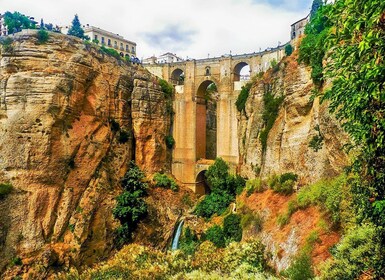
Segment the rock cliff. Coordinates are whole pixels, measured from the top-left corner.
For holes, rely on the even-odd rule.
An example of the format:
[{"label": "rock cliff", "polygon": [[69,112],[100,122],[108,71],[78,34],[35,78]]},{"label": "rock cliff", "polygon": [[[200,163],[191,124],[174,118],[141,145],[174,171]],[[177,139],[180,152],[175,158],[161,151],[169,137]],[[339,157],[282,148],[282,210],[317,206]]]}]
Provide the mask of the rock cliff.
[{"label": "rock cliff", "polygon": [[72,37],[51,33],[47,44],[38,44],[35,33],[29,31],[14,37],[12,45],[2,48],[0,62],[0,183],[11,183],[14,189],[6,198],[0,199],[0,270],[15,256],[23,257],[23,263],[38,259],[43,268],[53,264],[60,265],[87,263],[107,256],[112,248],[113,231],[116,226],[111,210],[119,190],[119,179],[124,175],[129,161],[135,159],[140,167],[149,173],[168,168],[167,155],[164,139],[169,130],[170,120],[165,111],[165,100],[155,77],[139,66],[131,66],[104,54],[97,48]]},{"label": "rock cliff", "polygon": [[[266,178],[274,174],[280,174],[288,172],[299,174],[299,181],[301,185],[310,183],[326,177],[331,177],[340,173],[343,167],[347,165],[348,159],[342,148],[348,139],[334,118],[328,111],[327,104],[320,104],[319,98],[311,99],[312,92],[314,88],[310,75],[310,69],[297,63],[297,55],[295,52],[292,56],[284,58],[275,68],[271,69],[258,79],[251,89],[244,111],[238,115],[238,133],[240,156],[240,169],[242,175],[251,178],[258,176]],[[267,91],[276,97],[283,96],[283,101],[279,109],[278,115],[267,137],[266,149],[264,150],[259,136],[264,128],[263,112],[265,106],[263,98]],[[318,147],[314,149],[308,146],[314,140],[318,139]]]}]

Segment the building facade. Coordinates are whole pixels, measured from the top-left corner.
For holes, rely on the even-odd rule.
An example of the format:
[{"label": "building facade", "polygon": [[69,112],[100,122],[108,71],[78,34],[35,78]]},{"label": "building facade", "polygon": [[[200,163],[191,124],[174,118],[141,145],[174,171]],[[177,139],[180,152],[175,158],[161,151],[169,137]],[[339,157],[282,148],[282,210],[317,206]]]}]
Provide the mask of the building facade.
[{"label": "building facade", "polygon": [[[93,42],[99,44],[97,45],[103,46],[114,49],[119,52],[121,56],[136,57],[136,43],[125,39],[124,37],[118,34],[113,33],[87,24],[83,26],[84,31],[84,35],[89,37]],[[61,33],[67,34],[70,26],[68,26],[61,28]]]},{"label": "building facade", "polygon": [[291,40],[297,39],[298,38],[304,34],[305,28],[310,19],[310,15],[309,15],[304,18],[299,20],[291,25]]},{"label": "building facade", "polygon": [[157,57],[153,56],[145,59],[143,60],[143,64],[155,64],[172,63],[185,61],[183,59],[179,57],[175,54],[169,52]]},{"label": "building facade", "polygon": [[8,29],[6,25],[5,24],[4,15],[2,14],[0,14],[0,36],[7,36],[8,34]]}]

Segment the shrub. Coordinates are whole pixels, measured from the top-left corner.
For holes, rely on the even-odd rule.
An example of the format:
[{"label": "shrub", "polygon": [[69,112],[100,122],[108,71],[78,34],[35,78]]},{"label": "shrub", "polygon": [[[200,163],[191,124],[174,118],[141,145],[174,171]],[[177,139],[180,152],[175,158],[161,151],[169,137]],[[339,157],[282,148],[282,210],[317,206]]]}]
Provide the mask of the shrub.
[{"label": "shrub", "polygon": [[178,186],[174,180],[170,178],[165,174],[156,173],[153,177],[154,183],[155,181],[155,186],[164,188],[169,189],[173,190],[171,191],[176,191],[178,190]]},{"label": "shrub", "polygon": [[284,96],[276,97],[268,90],[264,94],[263,98],[264,106],[262,115],[262,119],[265,127],[264,128],[260,133],[260,138],[262,146],[262,151],[264,152],[266,151],[268,135],[270,131],[273,126],[275,121],[278,116],[279,109],[284,99]]},{"label": "shrub", "polygon": [[120,130],[120,126],[118,122],[117,123],[114,119],[110,119],[109,121],[110,125],[110,128],[112,132],[118,132]]},{"label": "shrub", "polygon": [[246,190],[247,196],[249,196],[255,192],[259,193],[264,191],[264,188],[261,179],[257,178],[253,179],[251,179],[246,182]]},{"label": "shrub", "polygon": [[277,61],[278,60],[273,59],[271,62],[271,65],[273,73],[277,72],[279,69],[279,65]]},{"label": "shrub", "polygon": [[274,175],[273,176],[269,178],[268,184],[271,189],[275,192],[280,193],[286,195],[293,193],[294,189],[295,181],[296,181],[298,177],[296,174],[290,173],[285,173],[280,176]]},{"label": "shrub", "polygon": [[175,144],[175,141],[172,135],[167,135],[165,138],[166,147],[169,149],[173,149]]},{"label": "shrub", "polygon": [[288,223],[290,219],[289,215],[286,213],[282,214],[277,217],[277,223],[279,226],[281,228],[287,224],[288,224]]},{"label": "shrub", "polygon": [[46,31],[42,29],[40,29],[37,33],[37,37],[39,45],[40,44],[44,44],[48,41],[49,37],[49,33]]},{"label": "shrub", "polygon": [[372,271],[373,275],[372,274],[373,279],[380,279],[383,275],[384,270],[381,265],[385,251],[381,248],[380,233],[381,229],[377,228],[372,224],[364,224],[360,226],[355,226],[348,230],[340,242],[335,248],[333,255],[333,259],[329,260],[322,270],[322,279],[359,279],[363,272]]},{"label": "shrub", "polygon": [[260,232],[262,229],[263,224],[263,220],[261,216],[257,213],[256,214],[252,213],[247,213],[243,215],[242,216],[241,221],[240,223],[242,228],[244,229],[248,227],[248,226],[252,226],[255,230],[256,232]]},{"label": "shrub", "polygon": [[189,228],[191,227],[187,227],[185,230],[183,235],[180,240],[179,245],[180,250],[184,252],[185,254],[190,255],[194,254],[199,244],[199,241],[197,235]]},{"label": "shrub", "polygon": [[295,174],[290,172],[291,173],[285,173],[280,176],[280,182],[283,183],[289,180],[296,181],[297,181],[298,177],[299,176]]},{"label": "shrub", "polygon": [[235,194],[241,194],[243,190],[245,187],[246,182],[244,178],[238,175],[232,176],[230,175],[229,181],[231,181],[228,183],[235,186],[230,189],[235,189]]},{"label": "shrub", "polygon": [[285,52],[286,56],[290,56],[293,52],[294,49],[293,48],[291,44],[287,44],[285,47]]},{"label": "shrub", "polygon": [[161,89],[165,95],[167,99],[168,98],[172,98],[173,93],[174,89],[172,85],[167,82],[166,80],[160,79],[159,80],[159,84],[161,88]]},{"label": "shrub", "polygon": [[146,194],[147,184],[143,182],[144,177],[144,173],[136,166],[134,162],[130,162],[130,168],[125,175],[122,180],[123,193],[116,198],[117,204],[113,210],[113,214],[120,222],[121,226],[117,230],[117,245],[120,246],[131,240],[132,233],[136,228],[140,220],[146,216],[147,212],[147,205],[142,197]]},{"label": "shrub", "polygon": [[130,137],[130,133],[124,130],[121,130],[118,137],[118,142],[122,144],[127,143]]},{"label": "shrub", "polygon": [[[314,278],[314,274],[312,268],[311,258],[309,254],[302,253],[294,259],[292,263],[288,269],[284,272],[284,275],[286,275],[292,280],[305,280],[312,279]],[[336,278],[329,278],[332,279],[338,279]]]},{"label": "shrub", "polygon": [[230,203],[234,200],[233,196],[225,192],[213,192],[210,194],[205,196],[205,197],[197,206],[194,211],[196,215],[207,218],[209,218],[213,215],[216,214],[220,215],[224,213]]},{"label": "shrub", "polygon": [[101,51],[108,55],[113,57],[117,59],[121,59],[121,57],[119,53],[119,52],[114,49],[110,48],[107,48],[103,46],[101,47]]},{"label": "shrub", "polygon": [[218,248],[223,248],[227,245],[225,243],[225,238],[224,233],[221,227],[217,225],[215,225],[211,227],[206,231],[205,236],[206,240],[210,241]]},{"label": "shrub", "polygon": [[4,37],[6,38],[0,38],[0,43],[3,47],[3,50],[6,52],[11,52],[13,51],[12,42],[13,44],[13,39],[9,37]]},{"label": "shrub", "polygon": [[245,110],[245,107],[247,99],[248,99],[250,90],[252,86],[252,83],[247,83],[244,87],[243,85],[240,93],[241,94],[239,94],[235,104],[237,108],[238,111],[241,112]]},{"label": "shrub", "polygon": [[13,258],[12,258],[10,263],[11,267],[14,266],[19,266],[23,265],[22,260],[20,257],[15,257]]},{"label": "shrub", "polygon": [[227,186],[228,188],[227,181],[229,175],[228,170],[229,172],[229,167],[225,161],[221,158],[217,158],[212,166],[209,167],[205,174],[207,181],[212,191],[228,191]]},{"label": "shrub", "polygon": [[231,214],[226,217],[225,216],[223,227],[223,232],[225,236],[227,242],[235,241],[239,243],[242,239],[242,235],[241,218],[239,215],[235,214]]},{"label": "shrub", "polygon": [[11,184],[7,183],[0,183],[0,199],[3,199],[4,198],[12,191],[13,187]]}]

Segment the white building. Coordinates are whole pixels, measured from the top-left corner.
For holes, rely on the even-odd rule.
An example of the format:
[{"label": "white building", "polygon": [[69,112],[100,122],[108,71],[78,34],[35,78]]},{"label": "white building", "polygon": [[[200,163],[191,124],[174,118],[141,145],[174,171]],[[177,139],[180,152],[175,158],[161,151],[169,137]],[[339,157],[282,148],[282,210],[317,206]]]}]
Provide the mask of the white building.
[{"label": "white building", "polygon": [[299,37],[304,34],[305,28],[310,19],[310,14],[304,18],[299,20],[291,25],[291,40],[295,39]]},{"label": "white building", "polygon": [[[89,37],[93,42],[99,45],[109,47],[107,48],[112,48],[118,51],[122,57],[125,56],[136,56],[136,43],[128,40],[124,39],[124,37],[118,34],[113,33],[87,24],[83,26],[84,31],[84,35]],[[61,32],[67,35],[70,26],[66,26],[61,28]]]},{"label": "white building", "polygon": [[0,36],[4,36],[8,35],[8,29],[6,25],[5,24],[4,15],[0,14]]},{"label": "white building", "polygon": [[145,59],[143,60],[143,64],[158,64],[169,63],[180,62],[184,60],[175,54],[169,52],[157,57],[153,56]]}]

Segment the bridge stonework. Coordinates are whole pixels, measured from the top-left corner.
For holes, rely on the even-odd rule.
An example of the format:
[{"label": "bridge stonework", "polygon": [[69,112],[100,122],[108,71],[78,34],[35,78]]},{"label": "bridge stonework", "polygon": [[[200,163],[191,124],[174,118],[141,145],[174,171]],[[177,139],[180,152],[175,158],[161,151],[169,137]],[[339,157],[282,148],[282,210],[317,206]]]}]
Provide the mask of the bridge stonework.
[{"label": "bridge stonework", "polygon": [[[205,190],[198,176],[214,162],[205,159],[206,139],[206,107],[202,89],[206,90],[208,84],[215,83],[217,88],[216,101],[216,156],[222,158],[229,163],[232,170],[236,170],[239,163],[237,116],[237,110],[235,104],[242,87],[247,81],[241,79],[239,72],[243,66],[249,65],[251,77],[270,68],[273,60],[280,61],[284,55],[284,46],[269,51],[249,54],[197,60],[191,60],[167,64],[152,64],[144,66],[153,74],[173,84],[175,88],[173,136],[175,140],[175,146],[173,152],[172,173],[176,179],[197,193],[203,194]],[[175,73],[184,73],[184,81],[178,79]]]}]

